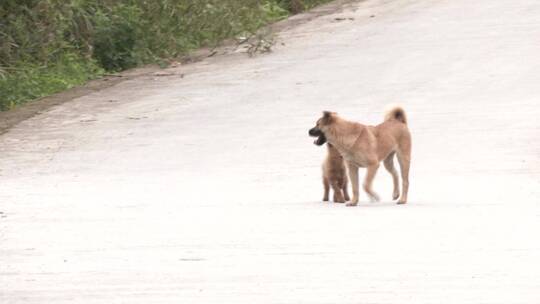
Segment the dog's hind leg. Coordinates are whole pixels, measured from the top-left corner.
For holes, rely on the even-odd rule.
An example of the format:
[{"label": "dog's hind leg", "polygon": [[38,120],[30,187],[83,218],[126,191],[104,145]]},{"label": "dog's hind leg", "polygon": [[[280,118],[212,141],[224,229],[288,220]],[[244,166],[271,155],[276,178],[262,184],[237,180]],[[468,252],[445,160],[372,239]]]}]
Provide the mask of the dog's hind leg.
[{"label": "dog's hind leg", "polygon": [[379,163],[378,162],[374,164],[367,167],[367,171],[363,187],[365,191],[370,197],[371,201],[379,201],[380,199],[377,193],[375,193],[372,189],[372,183],[377,171],[378,167],[379,167]]},{"label": "dog's hind leg", "polygon": [[395,153],[396,152],[391,152],[384,160],[384,166],[388,172],[392,175],[393,183],[393,200],[397,200],[398,199],[400,194],[399,187],[399,178],[396,170],[394,166],[394,161],[393,161]]},{"label": "dog's hind leg", "polygon": [[323,181],[324,191],[323,201],[328,201],[329,199],[329,195],[330,185],[328,179],[325,177],[323,177]]},{"label": "dog's hind leg", "polygon": [[344,203],[345,201],[342,194],[342,190],[338,182],[337,181],[333,181],[331,185],[334,193],[333,200],[336,203]]},{"label": "dog's hind leg", "polygon": [[410,158],[410,146],[409,146],[403,151],[398,151],[397,156],[400,165],[402,180],[402,193],[401,197],[398,202],[398,204],[404,204],[407,202],[407,198],[409,185],[409,181],[408,176],[409,178]]},{"label": "dog's hind leg", "polygon": [[351,201],[345,205],[350,206],[355,206],[358,204],[359,198],[359,185],[358,172],[358,168],[356,165],[347,163],[348,169],[348,171],[350,179],[350,181],[352,185],[353,196]]}]

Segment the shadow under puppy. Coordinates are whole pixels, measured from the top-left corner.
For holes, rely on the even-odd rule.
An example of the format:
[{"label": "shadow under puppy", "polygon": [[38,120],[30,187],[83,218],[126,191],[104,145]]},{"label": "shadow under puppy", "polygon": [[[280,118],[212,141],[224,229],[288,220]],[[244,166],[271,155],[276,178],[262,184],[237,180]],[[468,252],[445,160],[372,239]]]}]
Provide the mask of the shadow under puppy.
[{"label": "shadow under puppy", "polygon": [[[332,144],[328,143],[327,144],[328,153],[323,163],[322,168],[323,176],[322,174],[324,191],[323,201],[329,201],[330,186],[332,188],[333,194],[333,201],[336,203],[343,203],[350,200],[347,190],[348,182],[348,178],[345,165],[343,158],[337,149]],[[314,143],[317,145],[322,145],[326,140],[322,134]]]}]

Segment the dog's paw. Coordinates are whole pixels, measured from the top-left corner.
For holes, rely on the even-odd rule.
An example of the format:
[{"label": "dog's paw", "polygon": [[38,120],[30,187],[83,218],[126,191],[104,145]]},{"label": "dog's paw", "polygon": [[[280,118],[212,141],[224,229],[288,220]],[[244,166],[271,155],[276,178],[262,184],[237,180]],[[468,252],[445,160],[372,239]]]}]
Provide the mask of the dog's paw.
[{"label": "dog's paw", "polygon": [[337,200],[335,201],[333,202],[335,203],[345,203],[345,200]]},{"label": "dog's paw", "polygon": [[399,192],[394,192],[392,198],[394,199],[392,200],[397,200],[398,199],[400,195]]},{"label": "dog's paw", "polygon": [[404,201],[401,200],[396,203],[401,205],[403,204],[406,204],[408,202]]},{"label": "dog's paw", "polygon": [[357,202],[349,202],[347,203],[346,204],[347,207],[352,207],[357,206]]}]

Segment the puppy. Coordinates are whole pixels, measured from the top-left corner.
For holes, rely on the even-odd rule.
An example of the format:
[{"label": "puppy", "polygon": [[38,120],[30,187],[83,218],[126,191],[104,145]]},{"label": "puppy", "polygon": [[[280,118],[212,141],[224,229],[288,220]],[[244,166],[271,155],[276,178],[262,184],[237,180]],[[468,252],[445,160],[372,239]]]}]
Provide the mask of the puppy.
[{"label": "puppy", "polygon": [[[383,123],[376,126],[369,126],[346,120],[338,116],[337,113],[325,111],[321,118],[317,120],[315,127],[309,130],[309,136],[318,137],[316,144],[321,145],[327,142],[333,145],[339,152],[346,162],[353,190],[353,198],[346,206],[356,206],[359,200],[359,187],[358,170],[361,166],[367,168],[367,173],[362,187],[372,200],[378,201],[379,197],[372,189],[372,183],[381,161],[393,178],[393,200],[399,199],[398,204],[406,204],[409,185],[409,173],[411,154],[411,135],[408,128],[406,114],[402,107],[394,107],[386,113]],[[402,181],[402,192],[400,197],[399,178],[392,159],[396,156],[400,165]]]},{"label": "puppy", "polygon": [[344,161],[338,150],[329,143],[327,144],[328,150],[328,154],[322,166],[324,191],[323,201],[329,201],[329,195],[330,187],[332,187],[333,193],[333,201],[336,203],[343,203],[350,200],[347,190],[348,177],[347,176]]}]

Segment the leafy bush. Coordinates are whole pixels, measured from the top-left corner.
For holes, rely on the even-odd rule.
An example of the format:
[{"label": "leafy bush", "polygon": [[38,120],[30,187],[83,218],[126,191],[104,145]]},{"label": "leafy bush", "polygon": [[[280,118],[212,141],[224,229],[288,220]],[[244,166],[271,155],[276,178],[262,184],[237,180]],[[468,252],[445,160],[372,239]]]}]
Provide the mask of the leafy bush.
[{"label": "leafy bush", "polygon": [[31,99],[56,92],[84,82],[101,74],[103,70],[117,71],[181,55],[201,46],[213,46],[225,39],[240,34],[252,33],[264,25],[286,17],[300,4],[303,8],[329,0],[106,0],[1,0],[0,5],[0,109],[4,110]]},{"label": "leafy bush", "polygon": [[121,70],[135,67],[139,63],[135,50],[137,40],[142,33],[139,29],[142,12],[139,7],[120,4],[116,6],[109,12],[98,11],[94,20],[94,39],[93,41],[94,51],[93,55],[103,68],[107,70]]},{"label": "leafy bush", "polygon": [[0,77],[0,89],[2,100],[0,103],[0,110],[2,111],[10,109],[23,102],[51,94],[78,85],[83,84],[91,78],[102,73],[102,69],[92,60],[85,60],[77,55],[68,53],[63,55],[51,65],[21,64],[10,69],[8,73]]}]

